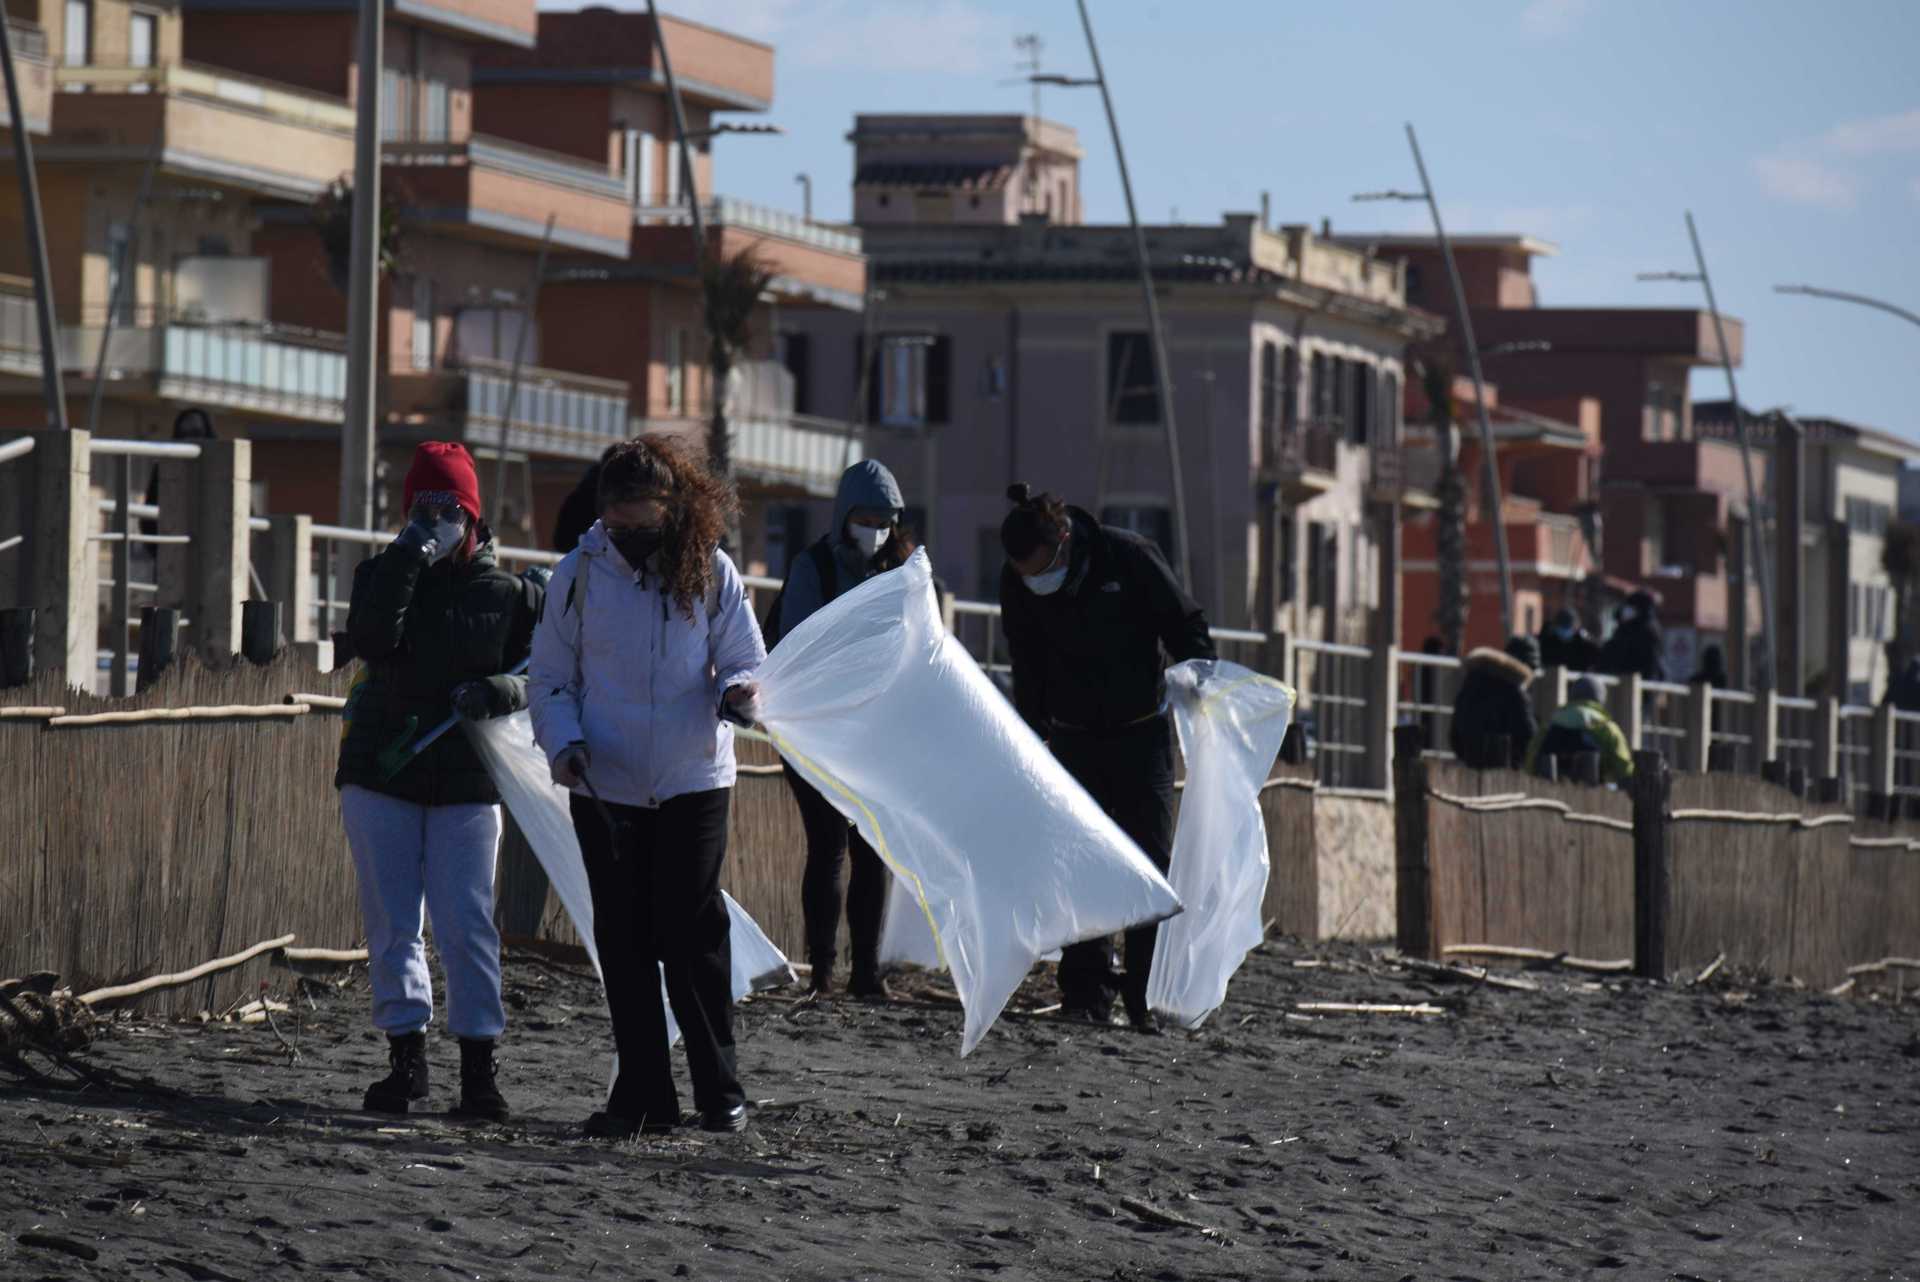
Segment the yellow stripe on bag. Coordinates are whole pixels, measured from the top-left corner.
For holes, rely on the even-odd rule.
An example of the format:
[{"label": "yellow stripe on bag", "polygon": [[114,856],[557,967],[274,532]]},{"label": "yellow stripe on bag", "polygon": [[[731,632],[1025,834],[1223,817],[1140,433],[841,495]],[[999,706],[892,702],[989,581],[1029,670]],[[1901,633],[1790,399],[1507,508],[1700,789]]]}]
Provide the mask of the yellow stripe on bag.
[{"label": "yellow stripe on bag", "polygon": [[783,755],[828,784],[832,790],[856,807],[867,820],[873,833],[875,851],[890,870],[910,886],[929,926],[940,967],[951,970],[935,919],[918,876],[900,865],[893,856],[875,815],[860,797],[830,772],[800,752],[784,736],[767,727],[766,736]]}]

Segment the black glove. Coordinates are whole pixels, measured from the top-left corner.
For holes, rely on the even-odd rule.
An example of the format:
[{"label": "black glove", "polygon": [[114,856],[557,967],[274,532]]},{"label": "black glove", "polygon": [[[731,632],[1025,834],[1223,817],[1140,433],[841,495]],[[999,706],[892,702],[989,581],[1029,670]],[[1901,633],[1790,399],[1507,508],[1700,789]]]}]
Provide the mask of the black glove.
[{"label": "black glove", "polygon": [[439,551],[434,526],[415,519],[402,529],[390,546],[405,555],[415,556],[424,561],[431,561]]},{"label": "black glove", "polygon": [[465,682],[455,688],[452,694],[452,703],[455,711],[465,719],[477,721],[501,715],[491,682],[483,679]]}]

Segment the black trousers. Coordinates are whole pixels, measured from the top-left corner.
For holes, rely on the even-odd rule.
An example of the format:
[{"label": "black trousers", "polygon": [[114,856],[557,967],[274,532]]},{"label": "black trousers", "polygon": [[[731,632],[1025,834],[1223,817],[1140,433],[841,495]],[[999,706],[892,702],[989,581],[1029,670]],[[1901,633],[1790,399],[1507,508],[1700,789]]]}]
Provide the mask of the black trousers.
[{"label": "black trousers", "polygon": [[877,976],[879,947],[888,891],[888,872],[878,855],[839,811],[816,789],[788,765],[783,773],[801,813],[808,848],[802,883],[802,901],[809,961],[817,975],[831,972],[835,960],[842,901],[841,869],[851,855],[851,873],[845,894],[853,970],[856,978]]},{"label": "black trousers", "polygon": [[607,1110],[623,1118],[678,1122],[680,1111],[669,1052],[661,979],[683,1038],[697,1110],[723,1110],[745,1102],[737,1076],[732,1022],[730,921],[718,884],[727,846],[730,788],[673,797],[655,809],[608,804],[618,832],[610,833],[598,805],[577,795],[571,799],[571,815],[582,849],[594,910],[594,932],[620,1065]]},{"label": "black trousers", "polygon": [[[1171,720],[1163,715],[1121,731],[1099,734],[1056,729],[1049,740],[1055,757],[1163,873],[1169,868],[1174,829],[1174,744]],[[1063,1001],[1070,1005],[1108,1002],[1118,989],[1130,1013],[1145,1012],[1148,979],[1157,935],[1157,924],[1125,931],[1125,979],[1112,974],[1109,939],[1085,941],[1064,948],[1058,972]]]}]

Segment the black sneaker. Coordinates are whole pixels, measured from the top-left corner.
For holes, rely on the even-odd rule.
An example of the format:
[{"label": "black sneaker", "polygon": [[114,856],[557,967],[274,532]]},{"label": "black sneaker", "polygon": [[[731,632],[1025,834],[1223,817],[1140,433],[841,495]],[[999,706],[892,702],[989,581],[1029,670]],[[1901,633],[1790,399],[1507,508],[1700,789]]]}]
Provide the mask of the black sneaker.
[{"label": "black sneaker", "polygon": [[714,1109],[703,1112],[701,1116],[701,1130],[713,1133],[727,1133],[743,1131],[747,1125],[747,1110],[743,1103],[723,1109]]},{"label": "black sneaker", "polygon": [[461,1038],[460,1042],[462,1063],[460,1101],[452,1111],[454,1115],[504,1123],[510,1116],[510,1108],[498,1088],[496,1080],[497,1066],[494,1056],[495,1044],[492,1040]]},{"label": "black sneaker", "polygon": [[850,980],[847,991],[853,997],[862,1001],[881,1003],[893,1002],[898,996],[877,972],[862,972],[855,974]]},{"label": "black sneaker", "polygon": [[429,1096],[430,1086],[424,1031],[401,1035],[389,1035],[389,1053],[391,1070],[388,1076],[367,1088],[363,1102],[365,1111],[399,1115],[407,1114],[411,1104],[425,1100]]},{"label": "black sneaker", "polygon": [[1128,1010],[1128,1022],[1134,1032],[1148,1036],[1159,1036],[1162,1031],[1158,1017],[1152,1010],[1143,1007]]}]

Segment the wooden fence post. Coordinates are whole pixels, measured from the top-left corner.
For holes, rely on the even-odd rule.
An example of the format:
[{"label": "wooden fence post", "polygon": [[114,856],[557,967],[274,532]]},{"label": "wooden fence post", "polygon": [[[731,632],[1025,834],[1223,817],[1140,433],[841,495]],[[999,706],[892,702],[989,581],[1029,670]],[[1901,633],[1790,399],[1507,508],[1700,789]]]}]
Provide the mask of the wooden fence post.
[{"label": "wooden fence post", "polygon": [[1816,709],[1814,735],[1814,756],[1811,773],[1821,779],[1837,777],[1841,770],[1841,700],[1834,696],[1820,698]]},{"label": "wooden fence post", "polygon": [[1632,801],[1634,837],[1634,972],[1643,978],[1664,979],[1667,973],[1666,950],[1671,884],[1671,849],[1668,814],[1671,780],[1664,758],[1657,752],[1636,752],[1629,790]]},{"label": "wooden fence post", "polygon": [[1384,790],[1392,787],[1394,778],[1391,758],[1397,747],[1398,693],[1398,648],[1392,645],[1372,646],[1367,664],[1367,697],[1365,710],[1364,743],[1368,758],[1366,774],[1367,786]]},{"label": "wooden fence post", "polygon": [[1878,797],[1893,796],[1895,780],[1895,766],[1896,724],[1891,703],[1882,703],[1875,708],[1872,723],[1872,736],[1869,755],[1869,776],[1866,787],[1869,794]]},{"label": "wooden fence post", "polygon": [[1631,750],[1637,754],[1644,747],[1644,702],[1641,677],[1635,672],[1620,677],[1612,689],[1613,715]]},{"label": "wooden fence post", "polygon": [[1396,726],[1393,736],[1393,764],[1396,847],[1396,945],[1403,955],[1423,958],[1434,956],[1433,913],[1429,850],[1427,766],[1421,755],[1422,732],[1419,726]]},{"label": "wooden fence post", "polygon": [[1704,773],[1711,769],[1713,706],[1713,688],[1708,682],[1702,681],[1690,687],[1688,699],[1686,749],[1680,767],[1688,771]]}]

